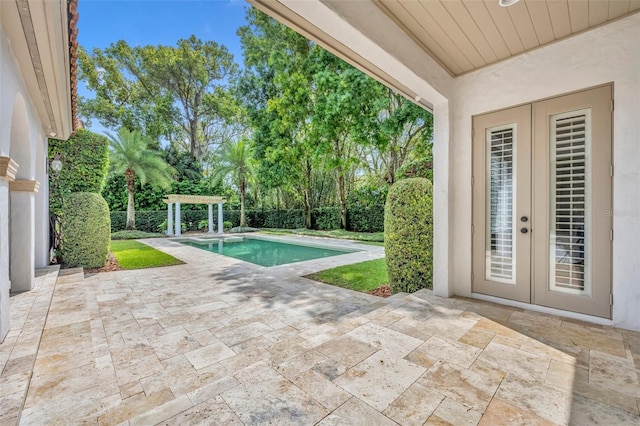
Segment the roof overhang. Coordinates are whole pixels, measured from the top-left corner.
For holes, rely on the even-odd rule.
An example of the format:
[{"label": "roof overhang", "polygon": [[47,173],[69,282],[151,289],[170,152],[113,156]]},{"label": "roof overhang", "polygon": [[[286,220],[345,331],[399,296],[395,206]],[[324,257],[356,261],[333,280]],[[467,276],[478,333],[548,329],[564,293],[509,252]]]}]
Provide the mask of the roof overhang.
[{"label": "roof overhang", "polygon": [[48,136],[66,140],[71,134],[73,129],[72,87],[70,55],[70,23],[69,5],[66,0],[47,1],[37,0],[2,0],[0,4],[0,13],[3,28],[11,44],[32,102]]}]

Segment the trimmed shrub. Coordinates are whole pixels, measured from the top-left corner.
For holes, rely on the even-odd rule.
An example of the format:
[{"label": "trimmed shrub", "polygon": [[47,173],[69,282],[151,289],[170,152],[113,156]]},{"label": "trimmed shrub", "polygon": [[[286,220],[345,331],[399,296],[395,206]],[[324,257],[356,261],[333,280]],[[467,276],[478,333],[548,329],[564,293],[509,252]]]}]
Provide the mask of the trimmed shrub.
[{"label": "trimmed shrub", "polygon": [[340,229],[341,224],[340,209],[339,207],[326,207],[324,208],[320,208],[312,209],[311,215],[312,217],[312,225],[313,229],[322,230],[329,230]]},{"label": "trimmed shrub", "polygon": [[384,214],[385,208],[383,204],[379,205],[366,206],[358,205],[352,205],[347,208],[347,213],[348,229],[357,232],[384,232]]},{"label": "trimmed shrub", "polygon": [[433,239],[432,206],[432,184],[427,178],[409,178],[397,182],[390,188],[385,207],[385,244],[386,260],[389,278],[389,284],[393,292],[414,292],[422,288],[432,288],[432,261]]},{"label": "trimmed shrub", "polygon": [[61,256],[63,263],[69,266],[78,266],[91,268],[104,266],[108,254],[110,239],[110,221],[108,205],[101,195],[94,193],[81,192],[68,195],[63,210]]},{"label": "trimmed shrub", "polygon": [[48,139],[48,161],[53,160],[56,154],[60,155],[63,166],[60,172],[56,173],[52,171],[49,176],[50,182],[50,207],[51,213],[60,216],[62,208],[62,200],[68,203],[67,195],[76,192],[89,192],[100,193],[104,186],[107,175],[109,159],[108,152],[108,141],[106,137],[84,129],[80,129],[65,141],[53,139]]}]

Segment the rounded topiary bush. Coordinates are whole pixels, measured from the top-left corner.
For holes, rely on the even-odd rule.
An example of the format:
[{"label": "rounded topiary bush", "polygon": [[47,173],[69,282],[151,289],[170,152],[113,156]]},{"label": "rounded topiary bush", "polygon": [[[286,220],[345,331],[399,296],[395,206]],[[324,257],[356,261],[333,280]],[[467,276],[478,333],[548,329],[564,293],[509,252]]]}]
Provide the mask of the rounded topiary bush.
[{"label": "rounded topiary bush", "polygon": [[71,194],[65,198],[62,217],[62,229],[61,256],[63,263],[69,266],[78,266],[91,268],[104,266],[108,254],[110,239],[110,218],[108,205],[101,195],[95,193],[80,192]]},{"label": "rounded topiary bush", "polygon": [[432,184],[427,178],[409,178],[397,182],[389,190],[385,207],[385,215],[384,230],[386,261],[389,279],[389,284],[393,292],[413,292],[423,288],[432,288],[432,260],[433,238],[432,207]]}]

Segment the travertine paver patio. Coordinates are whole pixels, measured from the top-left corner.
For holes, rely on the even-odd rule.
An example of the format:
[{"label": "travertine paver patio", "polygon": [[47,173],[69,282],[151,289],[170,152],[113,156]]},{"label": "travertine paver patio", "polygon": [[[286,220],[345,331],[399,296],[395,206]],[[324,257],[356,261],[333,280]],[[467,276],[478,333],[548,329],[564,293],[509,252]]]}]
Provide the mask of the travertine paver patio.
[{"label": "travertine paver patio", "polygon": [[0,348],[0,424],[116,424],[376,424],[626,424],[640,424],[640,334],[467,299],[442,299],[425,290],[384,300],[307,280],[297,275],[342,262],[381,256],[381,248],[365,246],[365,252],[317,261],[264,269],[164,240],[156,240],[150,243],[189,262],[185,265],[140,271],[103,273],[84,278],[78,270],[65,270],[57,278],[57,268],[41,271],[36,290],[11,298],[12,330]]}]

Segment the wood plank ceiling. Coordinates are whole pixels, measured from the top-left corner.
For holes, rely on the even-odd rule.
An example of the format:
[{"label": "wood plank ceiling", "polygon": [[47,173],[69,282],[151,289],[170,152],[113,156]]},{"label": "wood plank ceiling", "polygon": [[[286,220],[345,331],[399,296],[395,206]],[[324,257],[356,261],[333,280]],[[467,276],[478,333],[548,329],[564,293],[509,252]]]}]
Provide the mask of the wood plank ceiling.
[{"label": "wood plank ceiling", "polygon": [[375,0],[375,4],[401,27],[420,46],[454,76],[460,75],[567,37],[632,13],[640,11],[640,0],[521,0],[510,7],[501,7],[496,0]]}]

